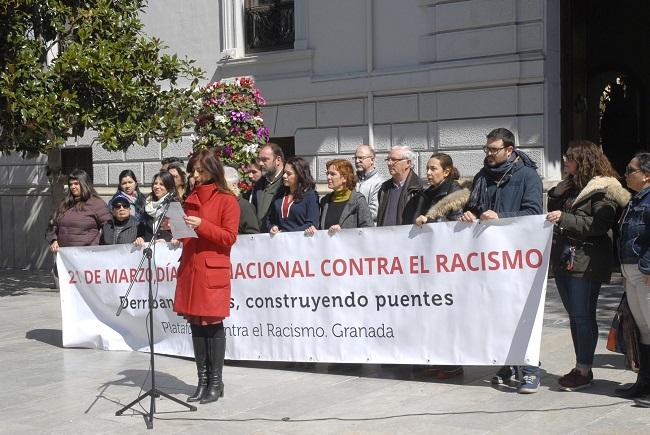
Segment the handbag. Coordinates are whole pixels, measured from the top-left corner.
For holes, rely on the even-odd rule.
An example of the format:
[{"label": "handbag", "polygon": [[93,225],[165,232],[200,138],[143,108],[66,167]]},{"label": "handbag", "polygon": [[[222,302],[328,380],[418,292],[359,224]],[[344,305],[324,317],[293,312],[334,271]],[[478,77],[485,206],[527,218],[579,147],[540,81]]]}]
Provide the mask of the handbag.
[{"label": "handbag", "polygon": [[626,294],[624,293],[614,316],[608,335],[606,348],[613,352],[620,353],[625,355],[625,365],[627,369],[638,371],[639,365],[639,335],[638,328],[629,307]]}]

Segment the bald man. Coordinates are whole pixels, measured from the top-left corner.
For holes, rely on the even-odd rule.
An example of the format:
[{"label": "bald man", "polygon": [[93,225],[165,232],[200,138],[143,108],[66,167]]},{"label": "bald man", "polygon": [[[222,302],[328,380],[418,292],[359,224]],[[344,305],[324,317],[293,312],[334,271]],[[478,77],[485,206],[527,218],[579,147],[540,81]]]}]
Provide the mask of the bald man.
[{"label": "bald man", "polygon": [[363,144],[357,147],[355,154],[355,164],[358,178],[358,182],[356,186],[356,190],[364,195],[368,203],[374,224],[376,225],[378,206],[379,205],[378,196],[379,191],[382,184],[386,179],[377,172],[375,165],[375,151],[371,146]]}]

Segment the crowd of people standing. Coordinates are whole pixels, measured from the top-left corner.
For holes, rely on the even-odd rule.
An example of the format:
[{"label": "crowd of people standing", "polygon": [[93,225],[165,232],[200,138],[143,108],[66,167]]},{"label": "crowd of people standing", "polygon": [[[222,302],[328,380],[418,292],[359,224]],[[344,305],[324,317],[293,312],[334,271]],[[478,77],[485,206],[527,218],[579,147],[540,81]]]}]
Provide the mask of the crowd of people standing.
[{"label": "crowd of people standing", "polygon": [[[513,133],[502,127],[487,133],[483,165],[470,184],[459,182],[460,175],[448,153],[433,153],[426,164],[426,185],[415,170],[416,155],[408,146],[393,146],[385,160],[389,177],[383,177],[377,167],[375,150],[367,144],[357,146],[353,163],[342,158],[326,162],[327,194],[319,198],[308,161],[298,156],[286,159],[280,146],[270,142],[259,149],[257,160],[250,166],[250,177],[256,182],[251,192],[239,192],[239,171],[222,165],[214,149],[193,154],[185,167],[178,159],[165,160],[153,180],[150,195],[141,194],[135,174],[127,169],[120,174],[117,191],[106,206],[84,171],[76,170],[69,175],[67,194],[52,218],[47,237],[52,253],[65,246],[130,243],[140,247],[152,239],[183,245],[174,309],[190,322],[198,376],[198,388],[188,401],[215,402],[224,392],[222,372],[225,349],[224,319],[230,314],[229,252],[238,234],[302,232],[309,236],[321,230],[334,234],[342,229],[378,226],[417,225],[445,221],[475,222],[544,213],[542,182],[535,162],[517,146]],[[609,282],[614,259],[613,229],[619,224],[618,253],[626,284],[625,291],[640,334],[638,380],[632,387],[616,391],[623,397],[640,399],[650,391],[650,153],[639,153],[630,162],[625,173],[626,186],[635,192],[633,196],[621,185],[620,178],[599,145],[583,140],[569,143],[564,158],[564,179],[549,191],[546,219],[555,225],[550,265],[564,306],[568,314],[576,361],[575,367],[557,381],[561,390],[573,391],[590,386],[593,380],[593,363],[598,334],[596,314],[600,285]],[[533,366],[503,366],[492,378],[493,384],[518,383],[518,393],[535,393],[539,389],[541,377],[540,364]],[[161,204],[168,197],[183,203],[186,224],[197,232],[197,238],[177,240],[160,220]],[[462,375],[462,366],[427,366],[419,368],[441,379]]]}]

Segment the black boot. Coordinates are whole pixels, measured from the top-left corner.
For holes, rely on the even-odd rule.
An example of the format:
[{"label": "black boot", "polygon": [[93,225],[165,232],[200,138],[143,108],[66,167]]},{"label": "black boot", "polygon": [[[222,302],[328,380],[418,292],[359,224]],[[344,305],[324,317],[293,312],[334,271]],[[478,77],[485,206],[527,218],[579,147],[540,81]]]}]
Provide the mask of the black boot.
[{"label": "black boot", "polygon": [[650,393],[650,345],[640,344],[639,347],[639,362],[640,366],[636,382],[630,388],[620,388],[615,390],[615,395],[619,397],[628,399],[639,398]]},{"label": "black boot", "polygon": [[207,338],[208,348],[209,369],[208,384],[207,389],[200,402],[202,404],[213,402],[224,396],[224,386],[222,376],[225,354],[226,338],[215,338]]},{"label": "black boot", "polygon": [[195,393],[187,398],[187,402],[195,402],[201,400],[207,390],[208,382],[208,360],[206,344],[206,337],[192,337],[196,366],[197,366],[198,384]]}]

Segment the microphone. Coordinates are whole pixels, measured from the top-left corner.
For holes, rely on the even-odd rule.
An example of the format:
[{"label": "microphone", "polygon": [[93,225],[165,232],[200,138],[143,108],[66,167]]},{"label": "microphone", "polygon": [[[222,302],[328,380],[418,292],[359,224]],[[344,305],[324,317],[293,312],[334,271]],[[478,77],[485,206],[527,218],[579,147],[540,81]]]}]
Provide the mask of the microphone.
[{"label": "microphone", "polygon": [[156,210],[168,204],[173,201],[173,196],[172,192],[168,192],[162,199],[162,200],[158,205],[156,208]]}]

